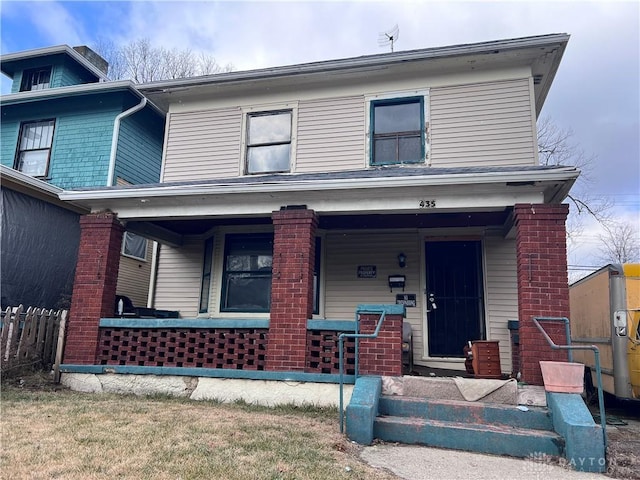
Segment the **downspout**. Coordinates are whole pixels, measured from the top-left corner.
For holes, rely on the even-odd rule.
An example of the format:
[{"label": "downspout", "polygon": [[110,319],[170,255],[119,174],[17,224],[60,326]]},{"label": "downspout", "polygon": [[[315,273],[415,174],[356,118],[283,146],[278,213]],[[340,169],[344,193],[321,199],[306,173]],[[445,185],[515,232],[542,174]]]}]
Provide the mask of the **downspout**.
[{"label": "downspout", "polygon": [[117,147],[118,142],[120,125],[122,119],[135,113],[145,107],[147,103],[147,98],[143,97],[140,103],[117,115],[114,121],[114,127],[113,131],[109,165],[108,176],[106,186],[112,186],[114,177]]}]

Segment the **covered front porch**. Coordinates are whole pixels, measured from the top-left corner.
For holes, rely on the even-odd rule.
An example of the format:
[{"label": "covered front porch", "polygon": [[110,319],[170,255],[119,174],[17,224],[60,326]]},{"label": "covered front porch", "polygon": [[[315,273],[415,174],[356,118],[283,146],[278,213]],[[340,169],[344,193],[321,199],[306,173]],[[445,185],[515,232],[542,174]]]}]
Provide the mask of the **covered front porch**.
[{"label": "covered front porch", "polygon": [[[359,374],[394,375],[402,374],[402,321],[412,325],[414,365],[464,371],[463,347],[472,340],[494,340],[499,343],[501,374],[521,374],[528,382],[542,384],[537,360],[556,357],[526,320],[536,315],[567,316],[565,226],[566,207],[559,204],[577,173],[573,168],[460,169],[450,171],[398,168],[319,175],[276,175],[180,184],[164,184],[64,193],[65,198],[84,201],[95,212],[83,218],[81,247],[64,362],[67,372],[86,370],[177,374],[226,378],[264,378],[329,383],[338,381],[338,339],[341,333],[355,333],[358,304],[400,306],[404,312],[382,327],[382,336],[370,342],[370,361],[357,357],[353,340],[345,339],[344,359],[347,382]],[[153,308],[180,312],[178,319],[138,319],[114,318],[115,291],[110,282],[117,265],[110,252],[118,252],[124,223],[129,230],[161,243],[154,257]],[[520,347],[514,350],[507,322],[520,318]],[[375,314],[370,325],[359,332],[375,329]]]}]

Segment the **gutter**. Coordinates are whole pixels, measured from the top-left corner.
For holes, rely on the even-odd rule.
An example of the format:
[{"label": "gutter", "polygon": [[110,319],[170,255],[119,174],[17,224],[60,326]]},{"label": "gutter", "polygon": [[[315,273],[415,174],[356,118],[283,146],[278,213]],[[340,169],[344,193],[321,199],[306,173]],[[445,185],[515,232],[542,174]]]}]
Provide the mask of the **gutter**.
[{"label": "gutter", "polygon": [[[82,84],[32,91],[19,92],[7,94],[0,96],[0,106],[8,106],[47,100],[60,99],[64,99],[74,96],[97,94],[121,91],[128,91],[140,99],[146,98],[139,90],[135,83],[129,80],[119,80],[106,82]],[[165,117],[165,112],[152,102],[147,100],[149,106],[153,108],[160,117]]]},{"label": "gutter", "polygon": [[116,116],[114,123],[109,164],[108,176],[106,186],[113,186],[113,181],[115,169],[116,155],[121,120],[137,112],[145,107],[147,103],[147,98],[143,97],[140,103],[123,112]]},{"label": "gutter", "polygon": [[172,185],[141,188],[131,187],[123,189],[78,190],[61,192],[60,198],[64,200],[83,200],[144,198],[179,196],[216,195],[242,193],[265,193],[287,191],[321,191],[376,188],[392,188],[418,186],[433,186],[466,185],[486,183],[531,182],[566,181],[575,180],[580,172],[573,166],[551,171],[524,171],[505,174],[504,172],[476,173],[398,177],[389,177],[321,180],[315,179],[300,181],[271,181],[267,183],[213,183],[202,185]]}]

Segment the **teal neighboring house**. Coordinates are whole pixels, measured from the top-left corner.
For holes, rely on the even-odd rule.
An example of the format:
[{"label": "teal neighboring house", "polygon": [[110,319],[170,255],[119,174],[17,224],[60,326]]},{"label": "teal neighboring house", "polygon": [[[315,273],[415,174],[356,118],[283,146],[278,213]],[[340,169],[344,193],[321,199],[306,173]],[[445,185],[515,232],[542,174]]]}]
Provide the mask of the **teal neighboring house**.
[{"label": "teal neighboring house", "polygon": [[[89,48],[63,45],[0,55],[0,71],[12,79],[11,93],[1,96],[0,159],[2,166],[2,307],[21,304],[52,308],[67,305],[71,292],[79,239],[78,213],[55,201],[56,190],[119,185],[155,183],[160,180],[165,114],[147,100],[131,81],[108,81],[108,63]],[[146,306],[152,267],[152,244],[143,238],[127,232],[121,258],[117,293],[129,297],[135,305]],[[51,218],[56,228],[43,228]]]}]

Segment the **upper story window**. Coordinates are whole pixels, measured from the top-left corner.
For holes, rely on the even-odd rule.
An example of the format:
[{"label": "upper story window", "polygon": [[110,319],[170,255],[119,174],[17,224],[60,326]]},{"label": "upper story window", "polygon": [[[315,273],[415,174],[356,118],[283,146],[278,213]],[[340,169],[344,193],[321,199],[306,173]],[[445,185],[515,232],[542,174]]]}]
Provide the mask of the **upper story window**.
[{"label": "upper story window", "polygon": [[246,143],[246,173],[250,174],[288,172],[291,168],[292,144],[292,110],[287,110],[255,113],[248,113],[247,118]]},{"label": "upper story window", "polygon": [[371,165],[383,165],[403,163],[414,163],[423,162],[425,157],[425,140],[424,97],[409,97],[408,98],[377,100],[371,102],[371,119],[370,123],[371,139]]},{"label": "upper story window", "polygon": [[139,235],[130,232],[126,232],[123,239],[122,254],[129,257],[142,261],[146,261],[147,249],[147,239]]},{"label": "upper story window", "polygon": [[45,67],[43,68],[39,68],[27,70],[23,72],[20,91],[32,91],[46,89],[50,87],[51,67]]},{"label": "upper story window", "polygon": [[45,120],[42,121],[23,123],[21,127],[16,162],[16,170],[35,177],[46,177],[48,173],[50,155],[54,130],[55,120]]}]

